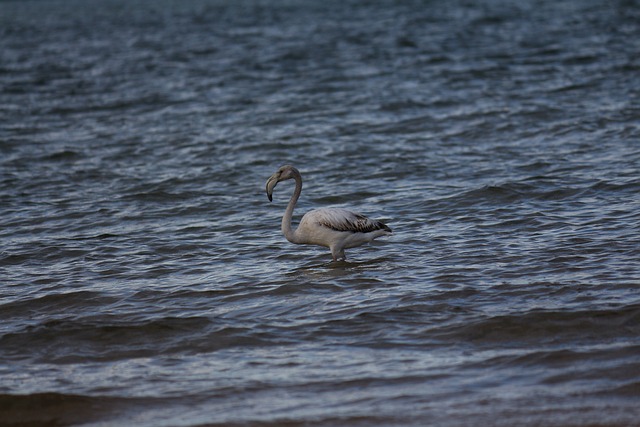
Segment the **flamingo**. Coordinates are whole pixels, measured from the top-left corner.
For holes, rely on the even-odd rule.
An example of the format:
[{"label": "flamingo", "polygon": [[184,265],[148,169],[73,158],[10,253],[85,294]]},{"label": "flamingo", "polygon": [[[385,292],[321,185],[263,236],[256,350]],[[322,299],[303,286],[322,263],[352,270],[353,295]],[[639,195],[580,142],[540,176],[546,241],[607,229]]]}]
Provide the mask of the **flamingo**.
[{"label": "flamingo", "polygon": [[372,220],[361,214],[340,208],[322,208],[311,210],[304,215],[296,229],[292,229],[292,220],[293,212],[302,190],[302,178],[300,172],[294,167],[290,165],[283,165],[266,181],[266,191],[269,201],[272,201],[273,190],[279,182],[291,179],[295,180],[295,189],[282,218],[281,228],[284,235],[289,242],[296,244],[308,244],[329,247],[334,261],[339,259],[346,260],[345,249],[359,246],[372,241],[378,237],[392,234],[392,230],[387,225],[380,221]]}]

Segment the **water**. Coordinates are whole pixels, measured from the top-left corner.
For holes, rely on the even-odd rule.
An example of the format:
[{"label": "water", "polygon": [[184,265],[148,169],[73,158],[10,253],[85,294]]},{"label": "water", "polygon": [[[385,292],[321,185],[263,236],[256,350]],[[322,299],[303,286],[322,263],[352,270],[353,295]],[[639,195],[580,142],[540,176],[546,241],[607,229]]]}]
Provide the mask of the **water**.
[{"label": "water", "polygon": [[[194,1],[50,1],[1,1],[0,7],[0,425],[164,426],[229,425],[294,426],[640,425],[640,196],[640,59],[640,4],[636,1],[318,2]],[[301,168],[305,184],[297,214],[319,206],[346,206],[388,223],[395,235],[347,252],[348,262],[332,263],[328,249],[289,245],[279,231],[280,217],[293,188],[288,182],[278,185],[270,204],[263,189],[266,179],[285,162]]]}]

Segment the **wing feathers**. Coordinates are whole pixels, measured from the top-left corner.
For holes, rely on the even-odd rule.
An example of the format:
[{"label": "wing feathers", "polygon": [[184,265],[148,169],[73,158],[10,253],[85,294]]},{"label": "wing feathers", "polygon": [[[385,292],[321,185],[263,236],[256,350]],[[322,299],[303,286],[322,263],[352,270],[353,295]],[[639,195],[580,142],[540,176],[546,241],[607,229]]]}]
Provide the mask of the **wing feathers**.
[{"label": "wing feathers", "polygon": [[322,226],[333,230],[342,232],[365,233],[381,230],[391,233],[392,231],[387,225],[380,221],[371,220],[363,215],[342,209],[319,209],[314,212],[318,223]]}]

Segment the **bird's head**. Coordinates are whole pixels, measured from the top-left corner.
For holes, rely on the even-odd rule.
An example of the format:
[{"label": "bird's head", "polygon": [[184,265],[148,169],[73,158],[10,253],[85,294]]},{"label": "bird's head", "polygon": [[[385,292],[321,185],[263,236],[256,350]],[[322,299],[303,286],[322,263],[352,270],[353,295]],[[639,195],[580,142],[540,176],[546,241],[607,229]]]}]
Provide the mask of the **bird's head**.
[{"label": "bird's head", "polygon": [[272,201],[272,197],[273,191],[276,186],[278,182],[290,179],[297,177],[301,177],[299,171],[294,167],[290,165],[284,165],[277,170],[267,181],[266,186],[266,191],[269,201]]}]

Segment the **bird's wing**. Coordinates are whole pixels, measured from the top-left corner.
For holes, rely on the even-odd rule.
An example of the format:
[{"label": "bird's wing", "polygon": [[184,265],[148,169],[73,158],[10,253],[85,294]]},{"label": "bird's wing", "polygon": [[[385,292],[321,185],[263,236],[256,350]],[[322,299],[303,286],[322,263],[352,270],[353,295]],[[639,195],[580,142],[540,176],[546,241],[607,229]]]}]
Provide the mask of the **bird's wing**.
[{"label": "bird's wing", "polygon": [[361,214],[338,208],[323,208],[308,212],[302,220],[311,220],[322,226],[336,231],[345,232],[354,232],[366,233],[378,230],[391,231],[390,227],[379,221],[372,220]]}]

